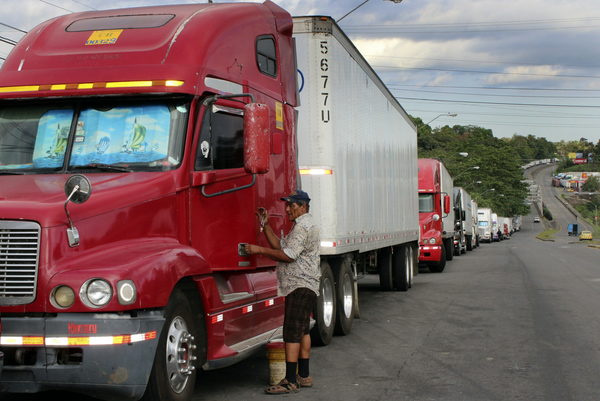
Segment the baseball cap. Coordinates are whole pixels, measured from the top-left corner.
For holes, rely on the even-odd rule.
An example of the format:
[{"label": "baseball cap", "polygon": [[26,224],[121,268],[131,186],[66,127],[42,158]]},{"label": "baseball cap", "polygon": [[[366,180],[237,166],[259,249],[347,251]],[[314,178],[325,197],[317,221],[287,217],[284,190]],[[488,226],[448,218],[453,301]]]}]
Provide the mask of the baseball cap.
[{"label": "baseball cap", "polygon": [[310,202],[310,198],[308,194],[307,193],[303,191],[298,189],[291,194],[286,197],[282,197],[281,200],[288,202],[306,202],[306,203]]}]

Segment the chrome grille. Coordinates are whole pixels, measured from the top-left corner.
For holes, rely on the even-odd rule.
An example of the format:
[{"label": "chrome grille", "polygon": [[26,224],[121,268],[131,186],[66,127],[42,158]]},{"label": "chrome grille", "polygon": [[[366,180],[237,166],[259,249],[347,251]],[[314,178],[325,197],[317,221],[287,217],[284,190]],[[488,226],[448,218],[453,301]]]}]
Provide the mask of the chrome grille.
[{"label": "chrome grille", "polygon": [[34,222],[0,220],[0,305],[14,305],[30,303],[34,300],[36,291],[39,251],[40,226]]}]

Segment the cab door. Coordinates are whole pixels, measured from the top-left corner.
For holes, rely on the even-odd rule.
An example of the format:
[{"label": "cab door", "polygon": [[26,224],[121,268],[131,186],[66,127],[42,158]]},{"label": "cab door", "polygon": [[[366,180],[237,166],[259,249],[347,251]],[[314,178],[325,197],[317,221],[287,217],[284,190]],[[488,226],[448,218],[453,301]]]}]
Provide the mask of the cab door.
[{"label": "cab door", "polygon": [[190,200],[190,221],[191,243],[205,258],[213,271],[226,271],[245,270],[251,268],[251,259],[238,255],[238,243],[254,242],[256,238],[255,195],[255,177],[244,170],[243,147],[243,103],[219,101],[202,108],[200,119],[201,125],[197,133],[196,150]]}]

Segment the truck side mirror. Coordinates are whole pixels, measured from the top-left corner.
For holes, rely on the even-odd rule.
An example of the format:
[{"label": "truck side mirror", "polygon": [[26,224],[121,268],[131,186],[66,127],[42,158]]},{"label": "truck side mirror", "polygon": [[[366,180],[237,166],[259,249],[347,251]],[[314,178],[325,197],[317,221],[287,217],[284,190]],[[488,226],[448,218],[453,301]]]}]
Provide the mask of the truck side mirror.
[{"label": "truck side mirror", "polygon": [[270,124],[269,109],[267,105],[256,103],[250,103],[245,106],[244,119],[244,166],[247,173],[254,174],[263,174],[269,172],[269,162],[271,146]]},{"label": "truck side mirror", "polygon": [[444,212],[445,214],[449,214],[451,210],[450,200],[451,202],[450,196],[446,195],[444,197]]},{"label": "truck side mirror", "polygon": [[72,222],[68,208],[69,202],[80,204],[86,202],[91,195],[92,189],[90,181],[85,175],[76,174],[69,177],[65,184],[64,189],[67,196],[64,206],[65,213],[69,223],[69,228],[67,228],[67,236],[70,247],[75,247],[79,245],[79,232]]}]

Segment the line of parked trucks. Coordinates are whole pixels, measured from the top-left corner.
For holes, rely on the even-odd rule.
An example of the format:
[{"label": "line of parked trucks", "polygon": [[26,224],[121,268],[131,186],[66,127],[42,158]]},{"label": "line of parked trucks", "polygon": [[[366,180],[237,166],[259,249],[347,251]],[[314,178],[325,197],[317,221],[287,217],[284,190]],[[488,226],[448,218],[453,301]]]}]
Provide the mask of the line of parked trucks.
[{"label": "line of parked trucks", "polygon": [[314,342],[328,344],[335,333],[348,335],[359,312],[357,280],[367,274],[378,274],[382,290],[408,291],[421,265],[440,273],[450,259],[493,239],[493,230],[512,224],[482,210],[463,188],[454,188],[452,179],[439,159],[417,159],[416,129],[403,108],[331,17],[293,17],[269,0],[261,4],[202,4],[148,7],[75,13],[50,20],[31,30],[15,47],[0,69],[0,312],[2,316],[0,351],[4,353],[1,392],[30,393],[56,389],[87,393],[106,400],[190,400],[198,370],[224,368],[250,355],[281,333],[284,301],[277,293],[275,263],[268,258],[245,255],[238,246],[246,242],[268,246],[253,215],[258,206],[268,209],[276,232],[284,234],[291,228],[280,199],[300,186],[311,195],[311,211],[321,230],[321,289],[312,333]]}]

